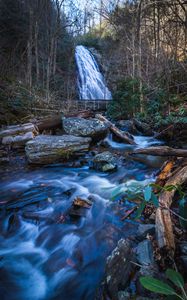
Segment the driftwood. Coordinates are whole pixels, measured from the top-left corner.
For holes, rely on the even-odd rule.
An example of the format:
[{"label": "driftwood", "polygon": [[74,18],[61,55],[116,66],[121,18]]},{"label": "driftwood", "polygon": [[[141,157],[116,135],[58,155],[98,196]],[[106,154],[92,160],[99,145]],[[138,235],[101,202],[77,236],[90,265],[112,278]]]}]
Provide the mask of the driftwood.
[{"label": "driftwood", "polygon": [[27,132],[27,133],[19,135],[13,136],[7,136],[2,139],[2,144],[5,145],[19,145],[17,146],[25,145],[26,142],[33,139],[34,137],[34,136],[33,132]]},{"label": "driftwood", "polygon": [[123,132],[118,129],[113,123],[108,120],[103,116],[99,114],[97,114],[96,117],[100,120],[105,122],[108,126],[111,132],[120,139],[124,142],[132,145],[136,145],[135,141],[130,136],[128,133],[123,131]]},{"label": "driftwood", "polygon": [[183,157],[187,157],[187,149],[176,149],[165,146],[157,146],[159,147],[155,147],[143,148],[137,149],[130,153],[133,154],[141,154],[157,156],[170,156]]},{"label": "driftwood", "polygon": [[173,123],[172,125],[169,126],[160,132],[156,133],[155,132],[154,138],[156,138],[160,137],[171,129],[175,128],[174,127]]},{"label": "driftwood", "polygon": [[[156,212],[156,229],[157,241],[160,248],[165,248],[169,251],[170,255],[173,255],[175,250],[175,243],[173,231],[171,218],[170,211],[170,205],[171,207],[173,197],[175,193],[175,189],[174,189],[170,191],[162,191],[159,197],[159,207]],[[187,166],[184,166],[173,175],[167,180],[165,186],[172,185],[181,185],[187,182]]]},{"label": "driftwood", "polygon": [[88,119],[86,118],[94,117],[94,115],[93,111],[89,110],[85,110],[81,111],[72,113],[65,114],[65,117],[78,117]]},{"label": "driftwood", "polygon": [[[62,114],[56,114],[54,116],[39,120],[35,122],[35,124],[37,127],[40,133],[41,133],[45,130],[55,129],[62,128]],[[92,112],[88,110],[83,110],[85,111],[82,111],[74,113],[65,114],[65,117],[75,117],[88,118],[93,116],[93,112]]]},{"label": "driftwood", "polygon": [[62,116],[60,115],[54,115],[56,116],[46,118],[42,120],[40,120],[35,123],[39,131],[40,132],[44,132],[42,131],[47,130],[61,128],[62,126]]},{"label": "driftwood", "polygon": [[6,127],[5,129],[0,131],[0,138],[11,136],[15,136],[21,134],[25,134],[27,132],[33,132],[35,135],[37,132],[37,130],[34,124],[30,123],[25,123],[27,124],[15,125]]}]

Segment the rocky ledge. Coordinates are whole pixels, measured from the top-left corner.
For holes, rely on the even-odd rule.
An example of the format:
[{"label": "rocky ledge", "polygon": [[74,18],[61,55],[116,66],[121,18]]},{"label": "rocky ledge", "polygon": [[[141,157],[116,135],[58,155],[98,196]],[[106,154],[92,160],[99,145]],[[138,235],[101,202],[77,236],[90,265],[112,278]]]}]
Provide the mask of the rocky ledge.
[{"label": "rocky ledge", "polygon": [[86,119],[75,117],[77,118],[69,117],[71,118],[67,118],[63,119],[63,128],[66,134],[70,134],[75,136],[90,137],[98,140],[104,138],[107,133],[108,125],[104,122],[101,121],[97,119]]},{"label": "rocky ledge", "polygon": [[27,158],[29,163],[34,164],[48,164],[63,161],[70,157],[68,156],[79,154],[83,151],[89,150],[89,145],[91,141],[91,138],[86,138],[69,135],[55,136],[43,135],[39,135],[33,140],[27,142],[25,149]]}]

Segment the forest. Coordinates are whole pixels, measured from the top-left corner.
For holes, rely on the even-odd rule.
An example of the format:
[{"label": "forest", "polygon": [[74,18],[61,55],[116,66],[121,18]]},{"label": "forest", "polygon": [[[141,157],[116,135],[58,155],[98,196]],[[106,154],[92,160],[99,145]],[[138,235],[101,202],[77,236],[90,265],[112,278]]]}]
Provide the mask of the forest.
[{"label": "forest", "polygon": [[187,299],[187,121],[187,0],[0,0],[0,211],[0,298],[4,300],[114,300]]}]

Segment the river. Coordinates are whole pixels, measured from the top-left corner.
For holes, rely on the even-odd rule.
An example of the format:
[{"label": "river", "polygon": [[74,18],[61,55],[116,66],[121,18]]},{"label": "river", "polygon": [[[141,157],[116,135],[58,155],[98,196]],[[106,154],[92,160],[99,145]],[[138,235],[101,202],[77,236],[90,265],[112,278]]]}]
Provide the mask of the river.
[{"label": "river", "polygon": [[[91,151],[80,165],[69,163],[32,169],[25,166],[11,171],[1,170],[0,199],[1,204],[0,219],[0,282],[0,299],[5,300],[84,300],[92,300],[103,277],[107,257],[115,247],[120,237],[130,237],[136,234],[136,230],[139,223],[132,220],[121,221],[121,217],[125,214],[125,210],[134,207],[134,202],[127,200],[121,201],[120,196],[112,200],[112,196],[119,185],[125,190],[135,192],[153,180],[157,169],[157,164],[150,156],[149,165],[131,160],[122,159],[118,170],[112,173],[97,172],[90,168]],[[70,217],[67,212],[76,196],[93,201],[93,204],[85,216],[78,218]],[[112,151],[117,151],[123,155],[131,146],[115,142],[109,135],[105,141]],[[146,147],[159,142],[149,137],[138,136],[134,139],[142,147]]]}]

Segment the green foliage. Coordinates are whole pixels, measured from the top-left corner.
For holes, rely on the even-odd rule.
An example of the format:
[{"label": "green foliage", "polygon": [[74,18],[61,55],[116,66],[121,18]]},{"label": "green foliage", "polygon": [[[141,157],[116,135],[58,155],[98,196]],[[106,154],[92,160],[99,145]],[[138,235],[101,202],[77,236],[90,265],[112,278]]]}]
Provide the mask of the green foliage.
[{"label": "green foliage", "polygon": [[[136,181],[129,186],[125,184],[120,185],[112,191],[111,198],[112,200],[116,200],[120,197],[125,197],[129,200],[139,199],[140,203],[137,208],[136,212],[134,216],[134,219],[139,219],[142,215],[147,203],[153,204],[155,208],[159,208],[159,200],[158,198],[160,194],[161,193],[165,191],[169,192],[174,191],[178,192],[179,196],[182,200],[179,201],[179,214],[174,213],[179,217],[179,220],[182,228],[187,228],[187,205],[186,194],[182,189],[180,185],[167,185],[163,187],[157,184],[151,183],[152,184],[145,186],[147,187],[143,187],[143,182],[145,185],[145,181],[140,183],[138,185]],[[153,189],[154,188],[156,188],[157,192],[157,196],[155,193]]]},{"label": "green foliage", "polygon": [[87,33],[83,35],[78,38],[77,39],[77,44],[80,44],[86,47],[92,47],[98,50],[100,50],[100,39],[96,34],[92,33],[88,32],[90,33]]},{"label": "green foliage", "polygon": [[[141,96],[140,89],[140,82],[137,78],[133,78],[129,77],[131,78],[126,78],[118,82],[116,91],[113,95],[113,99],[108,107],[108,111],[107,112],[109,116],[115,119],[122,118],[126,118],[133,117],[136,113],[140,111],[140,100]],[[143,95],[147,94],[146,93],[146,89],[144,86],[142,90]]]},{"label": "green foliage", "polygon": [[157,279],[147,276],[140,278],[140,282],[144,288],[148,289],[149,291],[161,294],[168,295],[175,295],[175,293],[174,289],[167,284]]},{"label": "green foliage", "polygon": [[172,269],[167,269],[166,272],[166,277],[178,288],[180,288],[181,292],[181,294],[178,294],[169,284],[165,283],[162,281],[152,277],[148,276],[140,277],[140,282],[143,287],[152,292],[160,294],[172,296],[176,296],[179,299],[186,300],[187,298],[187,296],[184,287],[184,280],[181,274],[178,272]]},{"label": "green foliage", "polygon": [[161,126],[167,126],[171,124],[183,123],[187,124],[187,109],[184,104],[186,98],[178,95],[179,94],[172,94],[165,89],[166,88],[159,87],[153,92],[149,91],[147,98],[148,98],[147,104],[145,107],[145,111],[140,113],[138,112],[136,116],[139,119],[147,122],[156,128],[160,127]]},{"label": "green foliage", "polygon": [[169,280],[173,283],[180,288],[184,286],[184,280],[181,274],[172,269],[167,269],[166,271],[166,275]]}]

